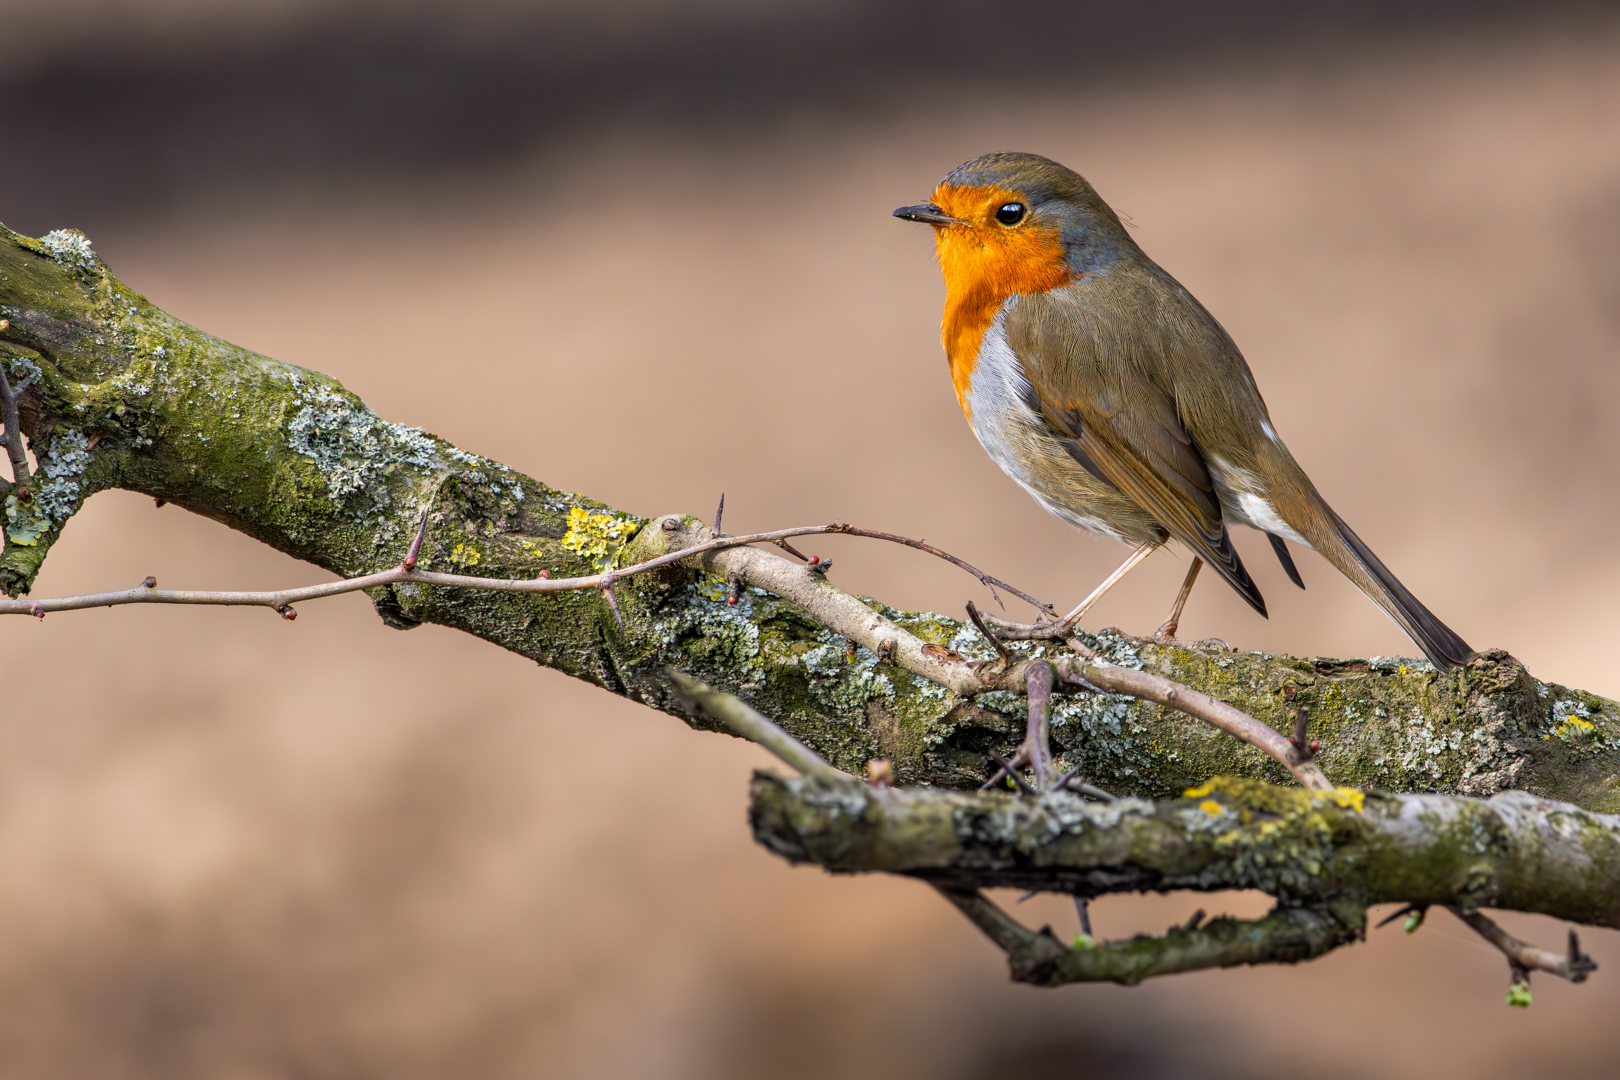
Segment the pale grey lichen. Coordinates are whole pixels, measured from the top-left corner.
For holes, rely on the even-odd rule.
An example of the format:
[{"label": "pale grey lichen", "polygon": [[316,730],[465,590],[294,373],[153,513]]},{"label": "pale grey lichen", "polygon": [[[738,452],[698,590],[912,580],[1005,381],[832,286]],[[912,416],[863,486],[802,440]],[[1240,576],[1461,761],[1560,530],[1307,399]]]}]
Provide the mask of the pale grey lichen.
[{"label": "pale grey lichen", "polygon": [[40,464],[40,473],[47,478],[36,486],[34,503],[45,516],[55,522],[65,521],[76,510],[81,489],[78,478],[89,465],[88,438],[84,433],[75,429],[69,429],[56,435],[51,441],[46,455]]},{"label": "pale grey lichen", "polygon": [[301,389],[300,408],[287,423],[288,445],[296,452],[310,459],[323,477],[332,501],[359,515],[389,506],[390,498],[381,481],[400,464],[426,468],[444,468],[448,458],[474,462],[482,460],[460,451],[447,452],[436,439],[419,429],[384,421],[368,408],[349,397],[322,386]]},{"label": "pale grey lichen", "polygon": [[57,264],[73,271],[86,272],[95,268],[97,258],[87,237],[78,231],[70,229],[59,229],[49,232],[40,238],[40,244]]},{"label": "pale grey lichen", "polygon": [[39,366],[30,358],[20,355],[16,355],[4,358],[5,366],[14,380],[20,378],[20,382],[13,385],[13,392],[21,392],[25,385],[43,380],[43,373]]}]

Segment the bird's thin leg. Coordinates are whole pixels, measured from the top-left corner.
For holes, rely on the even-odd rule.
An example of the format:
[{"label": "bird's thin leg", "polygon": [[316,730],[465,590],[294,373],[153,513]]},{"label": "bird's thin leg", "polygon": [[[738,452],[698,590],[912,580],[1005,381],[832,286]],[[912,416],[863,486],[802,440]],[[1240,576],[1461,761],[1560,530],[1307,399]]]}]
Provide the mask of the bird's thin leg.
[{"label": "bird's thin leg", "polygon": [[1184,608],[1203,563],[1202,559],[1195,556],[1185,578],[1169,616],[1153,636],[1153,641],[1168,642],[1174,640]]},{"label": "bird's thin leg", "polygon": [[1150,541],[1144,543],[1135,550],[1120,567],[1106,579],[1078,606],[1061,621],[1061,626],[1070,627],[1077,625],[1079,621],[1102,596],[1121,580],[1139,563],[1160,546],[1157,542]]}]

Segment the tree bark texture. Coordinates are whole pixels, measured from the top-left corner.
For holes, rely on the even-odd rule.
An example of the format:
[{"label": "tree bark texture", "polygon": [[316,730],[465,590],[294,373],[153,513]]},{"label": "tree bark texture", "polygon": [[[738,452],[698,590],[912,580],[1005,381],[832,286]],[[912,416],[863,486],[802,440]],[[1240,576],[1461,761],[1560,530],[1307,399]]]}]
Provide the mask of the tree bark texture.
[{"label": "tree bark texture", "polygon": [[[1029,799],[1006,794],[976,795],[925,789],[879,790],[848,778],[786,779],[762,772],[755,775],[751,818],[758,841],[792,861],[816,863],[836,872],[891,872],[932,882],[1007,952],[1015,979],[1046,985],[1101,980],[1130,983],[1183,970],[1308,959],[1364,936],[1368,905],[1393,902],[1474,911],[1485,907],[1535,912],[1590,925],[1620,927],[1620,819],[1513,790],[1485,800],[1448,796],[1287,789],[1249,780],[1219,778],[1174,800],[1090,803],[1061,790]],[[1032,932],[1013,921],[977,892],[991,885],[1086,896],[1139,891],[1257,889],[1277,898],[1278,908],[1259,921],[1224,918],[1103,945],[1079,939],[1067,945],[1046,931]]]},{"label": "tree bark texture", "polygon": [[[63,229],[36,240],[0,230],[0,355],[40,468],[25,485],[0,484],[4,508],[0,585],[12,597],[28,592],[60,532],[88,496],[111,487],[137,491],[215,519],[273,547],[346,578],[397,565],[426,512],[422,568],[497,577],[585,575],[638,562],[710,538],[707,525],[676,513],[647,518],[563,491],[414,428],[381,419],[334,379],[241,349],[166,315],[114,278],[81,235]],[[838,767],[862,774],[869,759],[887,758],[900,784],[975,788],[1023,738],[1024,700],[1003,692],[964,695],[919,672],[994,655],[971,625],[933,614],[903,612],[841,593],[831,581],[766,550],[739,549],[694,557],[689,564],[625,580],[618,588],[622,628],[599,591],[540,596],[400,584],[371,591],[379,616],[402,630],[427,622],[452,626],[646,705],[686,717],[662,672],[670,664],[745,699]],[[1324,744],[1317,761],[1335,783],[1357,788],[1488,796],[1513,787],[1596,810],[1620,809],[1620,707],[1605,698],[1536,680],[1513,657],[1494,651],[1452,675],[1413,659],[1324,660],[1145,642],[1106,632],[1080,635],[1110,661],[1158,673],[1222,699],[1289,734],[1300,706],[1309,709],[1309,735]],[[1058,762],[1108,790],[1145,797],[1176,796],[1216,775],[1284,783],[1288,776],[1275,761],[1173,710],[1124,696],[1080,694],[1055,700],[1051,729]],[[1023,657],[1063,648],[1057,643],[1011,643]],[[880,643],[894,641],[904,663],[879,660]],[[829,629],[825,611],[843,611],[842,634]],[[784,600],[779,582],[792,582],[799,603]],[[857,605],[864,621],[858,633],[847,615]]]}]

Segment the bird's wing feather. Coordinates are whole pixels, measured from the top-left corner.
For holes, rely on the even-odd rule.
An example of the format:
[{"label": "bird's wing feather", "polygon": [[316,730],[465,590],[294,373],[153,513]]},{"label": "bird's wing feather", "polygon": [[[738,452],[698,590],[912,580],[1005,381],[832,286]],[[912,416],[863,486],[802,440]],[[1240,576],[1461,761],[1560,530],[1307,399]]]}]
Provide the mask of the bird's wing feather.
[{"label": "bird's wing feather", "polygon": [[1263,616],[1265,603],[1232,545],[1207,465],[1179,417],[1173,397],[1132,362],[1132,351],[1153,348],[1157,343],[1145,335],[1133,341],[1099,341],[1085,313],[1049,294],[1024,296],[1008,313],[1007,337],[1033,391],[1035,405],[1058,438],[1073,445],[1071,453],[1147,511],[1174,537],[1211,565]]}]

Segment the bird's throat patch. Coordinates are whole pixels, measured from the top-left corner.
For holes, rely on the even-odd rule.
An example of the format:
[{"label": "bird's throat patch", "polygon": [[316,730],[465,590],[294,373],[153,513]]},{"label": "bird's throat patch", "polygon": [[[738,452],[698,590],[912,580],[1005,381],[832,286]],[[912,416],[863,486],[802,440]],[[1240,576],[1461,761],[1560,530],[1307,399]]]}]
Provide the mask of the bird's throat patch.
[{"label": "bird's throat patch", "polygon": [[1045,292],[1077,277],[1067,264],[1065,247],[1058,229],[1034,219],[1010,228],[999,223],[993,215],[1004,203],[1028,201],[1013,190],[990,186],[939,187],[931,202],[966,224],[935,227],[937,254],[948,291],[941,334],[950,364],[954,387],[963,412],[972,419],[968,398],[973,372],[985,333],[1006,299],[1013,295]]}]

